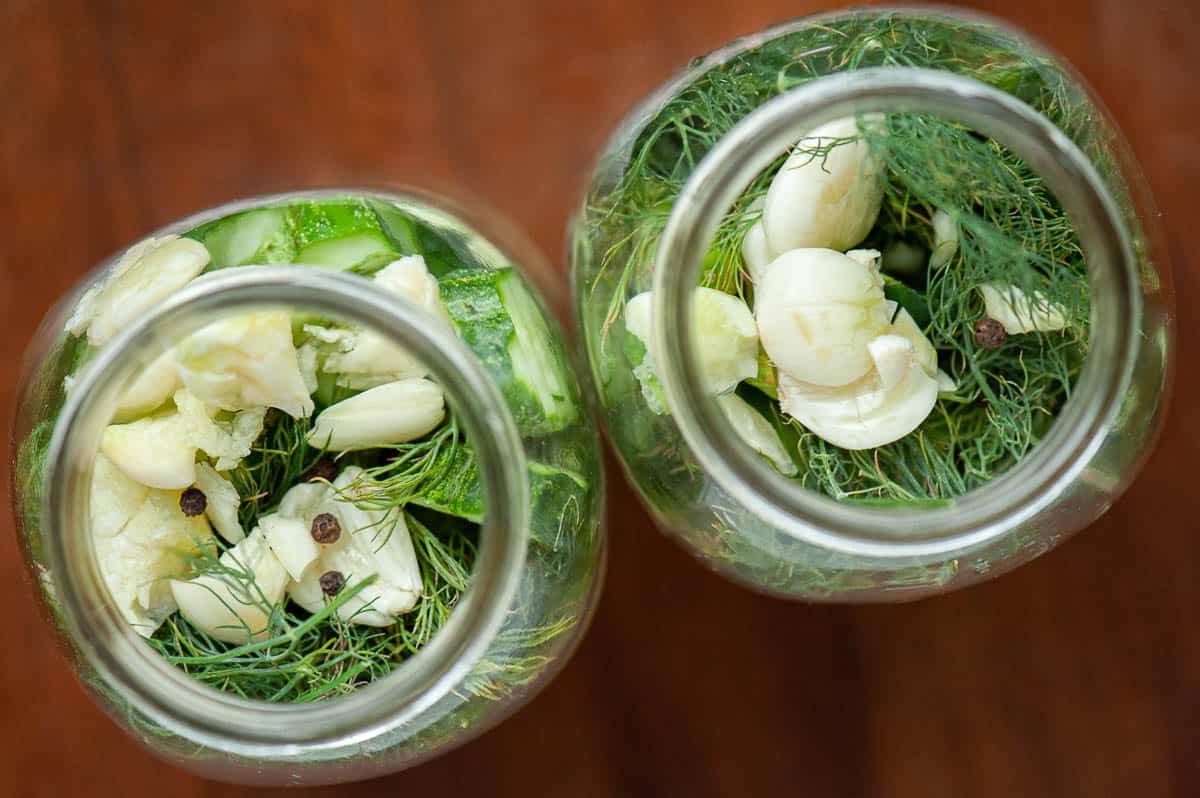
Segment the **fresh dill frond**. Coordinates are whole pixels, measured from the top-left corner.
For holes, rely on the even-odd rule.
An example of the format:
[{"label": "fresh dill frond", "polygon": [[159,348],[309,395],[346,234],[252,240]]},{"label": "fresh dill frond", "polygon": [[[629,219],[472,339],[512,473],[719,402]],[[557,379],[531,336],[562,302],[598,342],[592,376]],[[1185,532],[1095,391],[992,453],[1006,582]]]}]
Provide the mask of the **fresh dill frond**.
[{"label": "fresh dill frond", "polygon": [[[889,114],[882,125],[860,124],[860,133],[888,174],[881,214],[864,246],[883,250],[899,242],[923,258],[933,246],[932,216],[939,210],[950,215],[959,231],[959,250],[951,264],[932,273],[890,277],[890,296],[902,298],[939,354],[939,365],[957,381],[918,430],[892,444],[864,451],[843,450],[824,441],[775,408],[768,415],[798,463],[800,484],[844,501],[918,503],[956,497],[990,480],[1023,457],[1041,439],[1068,397],[1086,355],[1089,312],[1086,265],[1073,227],[1039,175],[999,144],[950,120],[922,114]],[[655,252],[674,203],[701,158],[744,117],[781,92],[833,73],[880,66],[932,68],[968,75],[1024,100],[1072,138],[1103,170],[1107,157],[1090,106],[1059,67],[1014,36],[989,25],[946,17],[935,22],[898,11],[848,15],[801,27],[734,56],[685,83],[618,153],[585,207],[590,250],[599,256],[590,292],[599,302],[599,357],[624,370],[622,345],[610,345],[609,334],[630,296],[650,288]],[[997,350],[982,350],[971,335],[984,307],[976,287],[988,282],[1016,285],[1064,308],[1070,324],[1063,332],[1015,336]],[[700,284],[752,300],[753,288],[743,267],[740,249],[747,231],[762,215],[756,206],[789,153],[784,153],[745,189],[720,223],[701,269]],[[812,147],[811,158],[819,160],[844,141],[825,138]],[[769,390],[770,383],[755,379],[748,384]]]}]

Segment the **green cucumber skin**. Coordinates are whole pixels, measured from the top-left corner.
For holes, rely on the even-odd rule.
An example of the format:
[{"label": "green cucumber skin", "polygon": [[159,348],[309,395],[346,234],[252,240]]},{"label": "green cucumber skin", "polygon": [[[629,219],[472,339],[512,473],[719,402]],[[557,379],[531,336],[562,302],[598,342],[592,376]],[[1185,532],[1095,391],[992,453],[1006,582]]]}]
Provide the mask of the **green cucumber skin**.
[{"label": "green cucumber skin", "polygon": [[[583,477],[570,471],[545,464],[532,462],[528,465],[530,500],[530,531],[532,540],[556,552],[575,542],[588,507],[590,487]],[[411,504],[476,523],[482,523],[485,513],[484,500],[477,462],[473,453],[467,446],[457,448],[453,458],[439,471],[445,478],[422,489],[419,495],[410,500]]]},{"label": "green cucumber skin", "polygon": [[371,205],[378,216],[382,228],[400,252],[407,255],[418,254],[422,256],[431,274],[440,279],[464,266],[471,259],[456,249],[448,234],[440,231],[413,215],[386,202],[373,200]]},{"label": "green cucumber skin", "polygon": [[321,202],[301,202],[288,207],[289,222],[296,247],[296,260],[300,263],[324,266],[341,270],[353,270],[368,274],[381,268],[391,261],[403,254],[385,232],[374,209],[364,201],[355,198]]},{"label": "green cucumber skin", "polygon": [[[497,382],[513,413],[518,426],[524,435],[543,435],[559,431],[574,421],[578,414],[578,404],[563,369],[566,357],[557,341],[553,339],[537,305],[520,283],[520,275],[509,269],[496,270],[462,270],[452,273],[440,281],[441,296],[448,313],[463,339]],[[532,387],[542,375],[518,374],[514,354],[521,355],[522,362],[531,357],[556,372],[548,376],[555,389],[551,395],[541,395]],[[520,313],[519,321],[508,311],[520,291],[523,312],[529,306],[535,313]],[[517,324],[524,324],[525,341],[519,340]]]},{"label": "green cucumber skin", "polygon": [[289,222],[298,252],[320,243],[363,234],[372,234],[385,238],[379,219],[372,208],[364,202],[356,199],[338,199],[340,200],[300,202],[287,206]]},{"label": "green cucumber skin", "polygon": [[297,254],[286,208],[263,208],[243,212],[204,224],[188,232],[186,236],[202,243],[210,253],[211,261],[208,270],[245,265],[285,264],[293,262]]}]

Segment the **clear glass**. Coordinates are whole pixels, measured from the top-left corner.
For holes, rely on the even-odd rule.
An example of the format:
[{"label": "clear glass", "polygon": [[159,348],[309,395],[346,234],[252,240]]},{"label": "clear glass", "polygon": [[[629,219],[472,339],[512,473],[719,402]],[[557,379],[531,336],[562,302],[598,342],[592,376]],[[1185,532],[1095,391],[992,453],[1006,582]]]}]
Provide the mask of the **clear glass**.
[{"label": "clear glass", "polygon": [[[15,505],[20,542],[43,605],[84,685],[117,724],[158,756],[212,779],[261,784],[321,784],[361,779],[400,770],[461,744],[499,722],[535,695],[568,659],[588,623],[598,597],[605,559],[602,502],[603,487],[598,440],[557,323],[538,298],[527,274],[547,271],[530,246],[506,233],[499,237],[462,209],[425,195],[347,189],[261,197],[209,209],[153,234],[181,233],[240,212],[349,197],[369,199],[381,217],[403,222],[404,235],[379,238],[403,254],[423,253],[456,269],[512,270],[531,299],[524,309],[546,325],[545,334],[566,373],[564,423],[539,430],[505,383],[504,369],[423,309],[381,291],[363,277],[329,268],[274,265],[211,269],[90,356],[83,367],[64,325],[83,294],[113,266],[113,258],[100,265],[48,313],[28,350],[22,399],[13,429]],[[122,619],[103,584],[90,543],[88,502],[92,462],[118,392],[167,345],[219,316],[266,306],[301,308],[355,321],[393,338],[430,367],[476,451],[485,512],[470,586],[434,638],[389,675],[343,696],[302,705],[251,701],[207,687],[161,659]],[[532,484],[538,463],[574,475],[571,497],[553,519],[545,512],[545,485]],[[294,255],[259,249],[262,260],[287,264]],[[70,393],[63,391],[67,373],[75,374]]]},{"label": "clear glass", "polygon": [[[1040,45],[992,20],[934,10],[870,9],[801,19],[754,34],[695,62],[631,113],[609,139],[572,229],[572,293],[605,426],[629,478],[660,525],[710,567],[750,587],[785,597],[824,601],[899,601],[956,589],[1002,573],[1047,551],[1100,516],[1132,480],[1154,442],[1165,409],[1172,355],[1173,294],[1153,208],[1138,169],[1104,110],[1079,77]],[[968,125],[1005,145],[1041,175],[1075,226],[1086,258],[1092,305],[1088,355],[1070,399],[1043,440],[1008,471],[962,496],[927,506],[874,507],[835,501],[787,480],[736,438],[702,384],[688,309],[720,219],[754,178],[816,126],[849,116],[879,112],[925,112]],[[679,101],[705,76],[716,70],[739,79],[740,96],[756,108],[737,119],[721,119],[722,136],[705,152],[678,154],[659,139],[666,163],[687,163],[681,190],[644,167],[661,153],[641,145],[665,117],[699,128],[727,109],[710,107],[684,119]],[[624,306],[631,297],[653,290],[650,341],[669,413],[658,415],[649,406],[624,345]],[[629,190],[657,198],[663,221],[655,226],[612,211],[614,197]],[[1028,104],[1051,95],[1076,112],[1051,120]]]}]

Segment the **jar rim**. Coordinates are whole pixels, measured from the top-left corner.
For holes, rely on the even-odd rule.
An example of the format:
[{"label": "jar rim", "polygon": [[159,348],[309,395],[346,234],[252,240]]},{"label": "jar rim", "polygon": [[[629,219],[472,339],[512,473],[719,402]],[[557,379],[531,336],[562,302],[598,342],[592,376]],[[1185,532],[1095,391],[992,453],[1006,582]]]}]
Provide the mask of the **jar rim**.
[{"label": "jar rim", "polygon": [[[135,709],[166,729],[212,748],[267,759],[362,743],[410,721],[448,695],[477,662],[500,629],[518,589],[529,532],[529,500],[523,480],[525,454],[511,409],[477,357],[449,328],[415,304],[373,288],[367,279],[335,272],[289,265],[225,269],[202,275],[106,344],[80,373],[56,423],[48,450],[43,515],[47,520],[46,559],[73,643],[99,676]],[[475,448],[486,506],[478,553],[468,590],[433,639],[388,676],[332,700],[301,704],[280,704],[246,699],[206,686],[163,659],[128,626],[111,601],[92,552],[90,524],[81,521],[88,509],[91,468],[117,391],[158,342],[176,340],[216,317],[235,311],[281,305],[319,310],[368,326],[395,340],[425,363],[453,406]],[[282,201],[348,196],[407,202],[441,213],[430,196],[351,189],[332,189],[268,195],[226,203],[174,222],[152,235],[178,233],[202,222]]]},{"label": "jar rim", "polygon": [[[699,163],[676,199],[656,253],[651,340],[664,389],[684,439],[717,485],[781,532],[811,544],[842,553],[873,558],[924,561],[952,557],[999,538],[1053,503],[1082,472],[1102,443],[1132,378],[1142,303],[1132,242],[1114,199],[1091,161],[1064,132],[1027,104],[976,79],[936,70],[908,67],[875,67],[825,76],[789,90],[763,104],[734,126]],[[722,217],[752,179],[817,126],[857,113],[886,112],[931,112],[984,130],[1039,172],[1073,222],[1085,255],[1093,301],[1088,355],[1072,393],[1044,439],[1022,459],[988,483],[936,507],[866,507],[839,502],[781,476],[737,438],[704,388],[695,352],[692,314],[682,312],[699,284],[700,266]]]}]

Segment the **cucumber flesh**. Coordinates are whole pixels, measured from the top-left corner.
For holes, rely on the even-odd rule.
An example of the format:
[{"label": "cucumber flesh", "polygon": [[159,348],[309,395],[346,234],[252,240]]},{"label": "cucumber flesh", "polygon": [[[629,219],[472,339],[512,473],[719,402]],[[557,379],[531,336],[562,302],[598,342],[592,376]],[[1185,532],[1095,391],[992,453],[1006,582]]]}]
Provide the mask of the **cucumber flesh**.
[{"label": "cucumber flesh", "polygon": [[[530,525],[531,538],[536,542],[555,550],[560,550],[574,539],[587,507],[589,487],[585,478],[570,471],[541,463],[528,463],[531,520]],[[440,473],[442,478],[422,490],[420,495],[410,500],[412,504],[447,515],[458,517],[474,523],[481,523],[485,512],[484,501],[477,463],[473,452],[465,445],[459,447]]]},{"label": "cucumber flesh", "polygon": [[289,263],[295,259],[295,245],[289,228],[287,211],[283,208],[266,208],[237,214],[197,228],[186,235],[204,244],[211,257],[210,269],[251,264],[266,264]]},{"label": "cucumber flesh", "polygon": [[462,267],[464,259],[455,249],[448,234],[440,231],[432,225],[401,209],[382,201],[374,201],[372,205],[385,232],[398,250],[405,254],[420,254],[425,260],[427,268],[436,277],[440,278]]},{"label": "cucumber flesh", "polygon": [[364,202],[356,200],[299,203],[289,208],[289,220],[296,245],[296,262],[317,265],[343,270],[379,267],[402,254],[383,230],[378,217],[372,208]]},{"label": "cucumber flesh", "polygon": [[577,418],[579,411],[576,391],[566,372],[566,356],[561,344],[552,333],[543,310],[525,287],[519,274],[510,269],[495,270],[464,270],[452,273],[439,282],[442,299],[453,322],[461,335],[499,385],[523,434],[530,435],[546,434],[563,429]]}]

